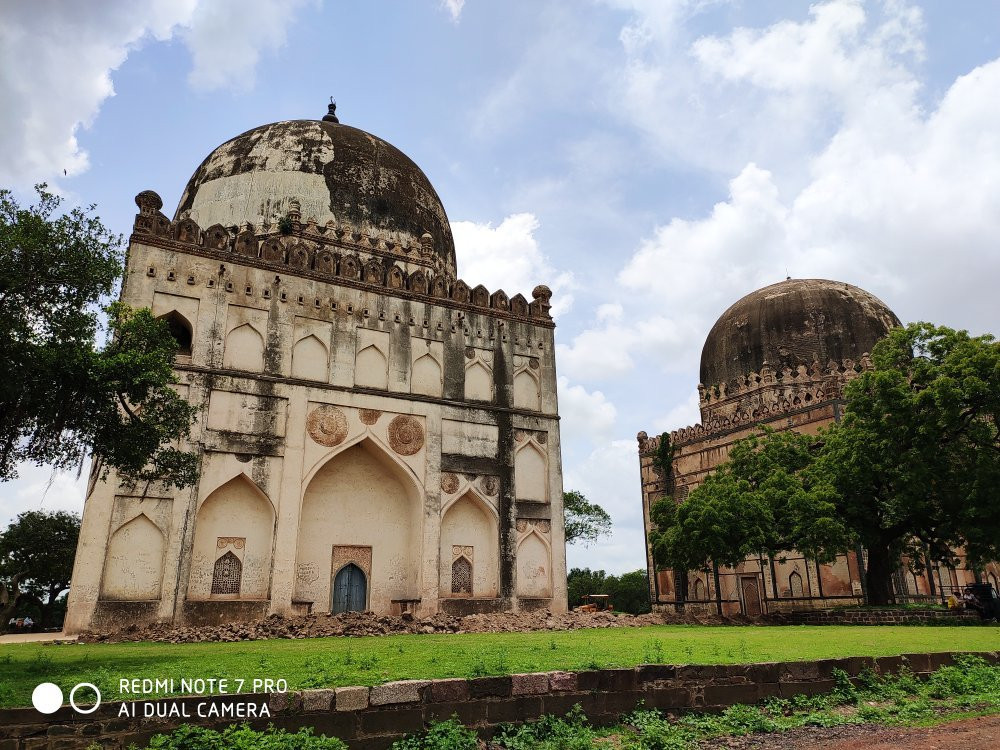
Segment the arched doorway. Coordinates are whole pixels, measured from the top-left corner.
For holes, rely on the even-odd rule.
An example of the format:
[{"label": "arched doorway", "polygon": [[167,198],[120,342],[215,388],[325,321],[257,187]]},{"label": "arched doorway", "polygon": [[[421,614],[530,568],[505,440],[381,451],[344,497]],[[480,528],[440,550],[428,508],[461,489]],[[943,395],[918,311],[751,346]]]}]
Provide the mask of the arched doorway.
[{"label": "arched doorway", "polygon": [[332,610],[333,614],[352,611],[365,611],[367,596],[367,580],[363,571],[353,563],[349,563],[340,569],[333,581],[331,594]]},{"label": "arched doorway", "polygon": [[303,494],[297,538],[295,586],[293,596],[297,601],[312,602],[314,611],[333,611],[331,583],[345,564],[352,563],[364,574],[367,594],[366,608],[378,614],[388,614],[393,608],[393,600],[420,598],[423,524],[422,499],[413,477],[378,444],[368,438],[342,450],[324,463],[310,479]]}]

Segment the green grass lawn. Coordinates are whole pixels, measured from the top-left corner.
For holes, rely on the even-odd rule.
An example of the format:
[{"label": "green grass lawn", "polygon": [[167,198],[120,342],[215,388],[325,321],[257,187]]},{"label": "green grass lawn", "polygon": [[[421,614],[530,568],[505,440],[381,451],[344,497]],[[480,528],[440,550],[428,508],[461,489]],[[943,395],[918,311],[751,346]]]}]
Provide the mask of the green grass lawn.
[{"label": "green grass lawn", "polygon": [[638,628],[495,634],[417,635],[185,644],[144,643],[108,644],[10,644],[0,646],[0,707],[29,706],[31,692],[40,681],[51,681],[66,689],[83,680],[99,685],[106,701],[134,697],[119,693],[119,678],[222,678],[246,680],[242,692],[252,692],[254,678],[285,679],[289,690],[350,685],[372,685],[391,680],[460,677],[540,671],[627,667],[643,663],[712,664],[801,660],[847,656],[879,656],[915,652],[1000,650],[1000,627],[870,627],[806,626],[764,627],[655,626]]}]

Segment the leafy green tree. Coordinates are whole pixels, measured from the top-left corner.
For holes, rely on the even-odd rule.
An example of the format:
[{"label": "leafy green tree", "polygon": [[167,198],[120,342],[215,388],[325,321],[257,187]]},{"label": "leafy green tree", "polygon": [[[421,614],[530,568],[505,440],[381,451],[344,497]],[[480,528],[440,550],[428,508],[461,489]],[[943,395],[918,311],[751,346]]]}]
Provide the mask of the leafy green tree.
[{"label": "leafy green tree", "polygon": [[607,574],[602,570],[593,571],[588,568],[572,568],[567,577],[568,600],[571,608],[584,604],[583,597],[589,594],[607,594],[615,611],[636,614],[642,614],[650,611],[649,587],[648,576],[645,570],[634,571],[617,576]]},{"label": "leafy green tree", "polygon": [[966,332],[919,323],[894,330],[873,348],[872,369],[862,373],[845,387],[844,419],[814,438],[790,432],[765,432],[734,444],[729,460],[679,505],[665,499],[652,506],[654,560],[661,566],[682,570],[704,567],[710,560],[733,566],[750,554],[774,554],[791,548],[823,561],[860,543],[867,549],[866,590],[870,604],[885,604],[891,600],[891,575],[905,555],[916,567],[926,558],[948,559],[962,546],[974,567],[1000,555],[1000,467],[1000,345],[990,336],[972,337]]},{"label": "leafy green tree", "polygon": [[587,545],[610,533],[612,521],[608,513],[601,508],[598,504],[589,502],[580,491],[571,490],[563,493],[565,540],[567,544],[579,541]]},{"label": "leafy green tree", "polygon": [[59,213],[61,200],[40,186],[38,204],[22,208],[7,190],[0,190],[0,317],[4,322],[4,335],[0,337],[0,481],[16,478],[16,464],[25,461],[65,468],[79,465],[89,452],[96,456],[97,476],[114,468],[125,481],[160,481],[180,487],[192,484],[197,474],[197,456],[177,449],[174,442],[187,435],[195,410],[173,390],[172,361],[178,345],[165,322],[155,319],[148,309],[133,310],[118,302],[106,308],[106,346],[97,348],[101,327],[101,305],[112,293],[124,269],[120,237],[111,234],[92,213],[93,207]]},{"label": "leafy green tree", "polygon": [[[49,625],[58,598],[69,586],[80,527],[79,515],[65,511],[46,512],[42,511],[28,511],[23,513],[4,531],[0,533],[0,577],[11,582],[8,588],[13,594],[7,606],[13,611],[17,598],[25,594],[37,600],[41,610],[41,627]],[[0,616],[5,626],[9,613],[3,612]]]},{"label": "leafy green tree", "polygon": [[991,336],[972,337],[967,333],[920,322],[891,331],[872,351],[873,367],[846,386],[843,423],[823,433],[824,443],[812,471],[818,484],[829,487],[836,502],[837,517],[868,551],[867,590],[871,603],[884,604],[891,598],[890,576],[904,554],[917,565],[926,555],[934,559],[951,559],[953,548],[964,547],[970,564],[976,567],[1000,556],[1000,408],[1000,344]]}]

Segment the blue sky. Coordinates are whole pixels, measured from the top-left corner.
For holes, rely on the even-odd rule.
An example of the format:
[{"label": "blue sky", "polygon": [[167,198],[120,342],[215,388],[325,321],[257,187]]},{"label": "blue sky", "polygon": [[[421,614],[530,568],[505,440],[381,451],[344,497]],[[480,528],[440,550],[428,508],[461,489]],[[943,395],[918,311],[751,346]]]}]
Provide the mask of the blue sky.
[{"label": "blue sky", "polygon": [[[792,276],[835,278],[862,286],[883,299],[904,320],[927,320],[981,332],[999,330],[996,300],[1000,253],[1000,2],[814,2],[766,0],[580,0],[344,2],[253,0],[164,0],[145,3],[0,0],[0,181],[28,199],[31,184],[46,179],[73,202],[95,203],[106,224],[127,235],[139,190],[156,189],[171,212],[189,176],[208,152],[232,136],[268,121],[321,117],[332,94],[342,121],[375,133],[399,147],[421,166],[438,190],[455,229],[460,277],[514,294],[545,282],[555,291],[565,487],[579,489],[613,513],[615,536],[595,546],[569,549],[569,564],[620,572],[644,566],[635,435],[694,424],[699,354],[707,330],[728,305],[759,286]],[[77,480],[26,466],[19,480],[0,486],[0,524],[29,508],[82,507]]]}]

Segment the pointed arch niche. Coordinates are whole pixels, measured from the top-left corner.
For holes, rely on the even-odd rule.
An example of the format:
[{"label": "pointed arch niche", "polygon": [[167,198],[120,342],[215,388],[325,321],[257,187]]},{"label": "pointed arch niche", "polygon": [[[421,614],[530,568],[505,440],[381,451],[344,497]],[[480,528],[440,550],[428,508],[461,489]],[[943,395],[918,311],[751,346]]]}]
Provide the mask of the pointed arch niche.
[{"label": "pointed arch niche", "polygon": [[486,401],[493,402],[493,387],[492,372],[482,362],[477,360],[466,368],[465,377],[465,398],[469,400]]},{"label": "pointed arch niche", "polygon": [[517,593],[519,597],[532,598],[550,598],[552,594],[551,573],[551,557],[549,545],[537,531],[533,530],[523,537],[518,545],[516,557],[517,561]]},{"label": "pointed arch niche", "polygon": [[223,360],[223,364],[225,368],[258,372],[263,371],[264,340],[260,333],[248,323],[244,323],[234,328],[226,337]]},{"label": "pointed arch niche", "polygon": [[303,493],[296,552],[295,600],[312,602],[314,611],[330,611],[334,547],[369,547],[371,551],[370,574],[367,581],[369,607],[376,613],[389,614],[392,599],[414,599],[419,597],[421,552],[423,495],[411,472],[378,443],[368,437],[339,451],[313,474]]},{"label": "pointed arch niche", "polygon": [[188,598],[194,600],[208,599],[220,594],[213,594],[213,581],[218,560],[231,552],[232,542],[238,540],[241,560],[238,594],[226,594],[227,598],[254,600],[268,599],[270,581],[275,514],[271,501],[245,474],[239,474],[212,492],[200,506],[196,520]]},{"label": "pointed arch niche", "polygon": [[411,392],[432,396],[442,396],[442,370],[440,364],[429,352],[421,356],[414,361],[411,374]]},{"label": "pointed arch niche", "polygon": [[[440,596],[495,598],[498,594],[499,560],[499,533],[497,516],[491,505],[470,489],[445,508],[441,526],[440,571]],[[472,565],[471,593],[453,593],[453,575],[458,558],[465,558]],[[466,553],[471,546],[471,554]]]},{"label": "pointed arch niche", "polygon": [[540,411],[540,395],[539,382],[535,375],[528,369],[524,369],[516,374],[513,381],[514,407],[536,411]]},{"label": "pointed arch niche", "polygon": [[386,357],[379,348],[374,345],[368,345],[357,354],[355,369],[355,385],[386,390],[388,379],[388,362]]},{"label": "pointed arch niche", "polygon": [[546,457],[540,446],[532,439],[527,439],[515,453],[515,493],[518,500],[548,501],[548,478]]},{"label": "pointed arch niche", "polygon": [[299,340],[293,348],[292,357],[292,377],[296,378],[320,381],[329,381],[329,369],[328,352],[326,347],[317,336],[310,334]]},{"label": "pointed arch niche", "polygon": [[116,530],[109,541],[101,588],[101,599],[117,601],[143,601],[160,599],[165,542],[162,532],[145,514],[140,514]]}]

